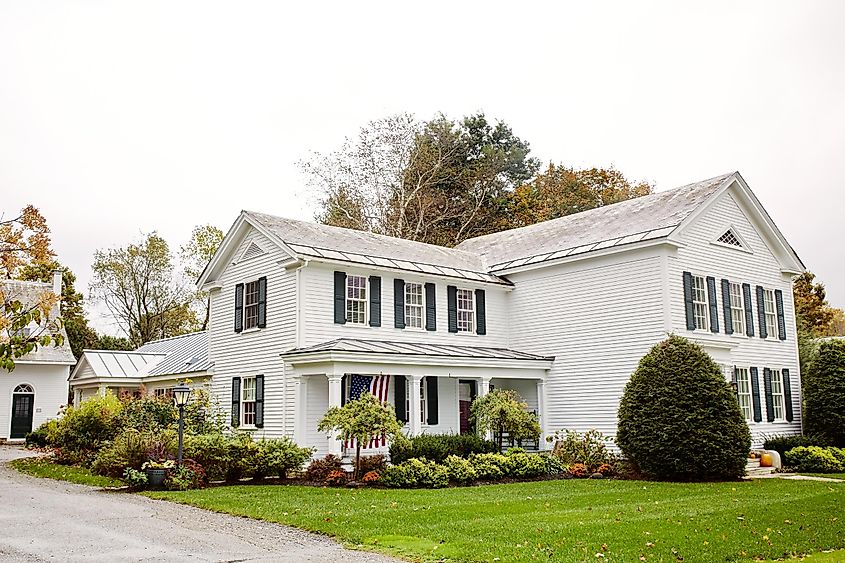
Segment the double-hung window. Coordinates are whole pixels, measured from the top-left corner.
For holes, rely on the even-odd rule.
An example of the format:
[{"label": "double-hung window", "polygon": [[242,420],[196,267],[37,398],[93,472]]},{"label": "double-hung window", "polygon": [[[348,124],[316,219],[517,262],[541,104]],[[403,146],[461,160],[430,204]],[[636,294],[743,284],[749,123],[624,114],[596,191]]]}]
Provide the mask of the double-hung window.
[{"label": "double-hung window", "polygon": [[785,420],[785,412],[784,389],[781,371],[773,369],[771,372],[771,392],[772,398],[773,414],[775,421],[781,421]]},{"label": "double-hung window", "polygon": [[764,314],[767,333],[768,337],[773,338],[772,337],[776,338],[778,334],[777,329],[777,316],[775,306],[775,302],[774,291],[769,289],[764,289],[763,294]]},{"label": "double-hung window", "polygon": [[351,324],[366,325],[367,321],[368,294],[367,278],[363,276],[348,275],[346,279],[346,321]]},{"label": "double-hung window", "polygon": [[741,285],[737,283],[730,283],[730,305],[733,333],[743,335],[745,334],[745,312],[743,304],[743,298]]},{"label": "double-hung window", "polygon": [[169,399],[173,397],[173,388],[158,388],[154,390],[154,396],[157,398],[167,398]]},{"label": "double-hung window", "polygon": [[457,289],[456,293],[457,299],[457,326],[458,332],[467,332],[471,333],[475,331],[475,326],[474,291],[467,289]]},{"label": "double-hung window", "polygon": [[259,314],[259,281],[255,281],[244,283],[244,319],[243,326],[245,330],[257,327]]},{"label": "double-hung window", "polygon": [[405,282],[405,327],[422,329],[424,320],[424,297],[423,284],[419,283]]},{"label": "double-hung window", "polygon": [[256,421],[256,377],[246,377],[242,379],[241,398],[241,411],[240,424],[243,426],[254,426]]},{"label": "double-hung window", "polygon": [[704,276],[694,276],[692,278],[692,289],[693,309],[696,329],[709,330],[709,307],[706,284]]},{"label": "double-hung window", "polygon": [[750,370],[747,368],[736,368],[735,372],[735,376],[737,387],[737,396],[740,407],[746,421],[753,421],[752,396],[752,391],[750,375]]}]

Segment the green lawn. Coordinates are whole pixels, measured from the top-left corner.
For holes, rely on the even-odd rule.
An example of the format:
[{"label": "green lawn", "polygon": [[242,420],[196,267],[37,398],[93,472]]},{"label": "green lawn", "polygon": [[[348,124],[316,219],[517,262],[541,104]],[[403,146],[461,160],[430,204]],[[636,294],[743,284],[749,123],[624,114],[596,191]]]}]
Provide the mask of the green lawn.
[{"label": "green lawn", "polygon": [[804,475],[821,477],[837,479],[841,479],[845,480],[845,473],[828,473],[824,474],[820,473],[800,473],[800,475]]},{"label": "green lawn", "polygon": [[122,486],[123,482],[116,479],[93,474],[87,469],[79,467],[56,464],[47,458],[40,457],[24,458],[11,461],[9,465],[20,472],[34,476],[66,481],[86,485],[100,487],[109,487]]},{"label": "green lawn", "polygon": [[771,479],[747,482],[702,484],[683,484],[619,481],[567,480],[436,490],[325,489],[296,486],[235,486],[183,492],[148,492],[147,496],[195,505],[202,508],[273,521],[335,536],[351,546],[361,546],[415,559],[467,561],[640,561],[707,562],[777,558],[834,548],[845,548],[845,484]]}]

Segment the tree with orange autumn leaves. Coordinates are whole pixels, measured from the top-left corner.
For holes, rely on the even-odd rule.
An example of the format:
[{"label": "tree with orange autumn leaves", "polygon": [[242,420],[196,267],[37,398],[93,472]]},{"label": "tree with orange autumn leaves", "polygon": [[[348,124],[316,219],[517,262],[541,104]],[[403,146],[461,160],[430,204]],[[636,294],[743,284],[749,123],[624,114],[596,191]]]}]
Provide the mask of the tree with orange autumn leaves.
[{"label": "tree with orange autumn leaves", "polygon": [[[16,366],[14,360],[34,351],[38,346],[58,345],[62,344],[61,320],[58,316],[56,306],[60,298],[51,291],[27,292],[24,285],[0,279],[0,301],[2,308],[0,315],[0,368],[10,371]],[[17,277],[22,268],[47,263],[55,256],[50,246],[49,228],[43,216],[34,206],[29,205],[13,218],[0,217],[0,269],[7,280]]]}]

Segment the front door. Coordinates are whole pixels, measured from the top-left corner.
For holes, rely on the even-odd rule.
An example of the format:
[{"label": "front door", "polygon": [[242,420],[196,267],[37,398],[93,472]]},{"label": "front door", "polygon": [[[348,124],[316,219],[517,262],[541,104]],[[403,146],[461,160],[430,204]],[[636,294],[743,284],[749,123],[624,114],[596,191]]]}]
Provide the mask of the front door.
[{"label": "front door", "polygon": [[461,380],[459,383],[459,410],[460,434],[468,434],[472,432],[473,428],[470,419],[470,410],[471,404],[476,396],[476,385],[475,381],[465,381]]},{"label": "front door", "polygon": [[34,398],[34,393],[14,393],[12,396],[12,412],[10,438],[15,439],[25,438],[26,434],[30,433],[32,429]]}]

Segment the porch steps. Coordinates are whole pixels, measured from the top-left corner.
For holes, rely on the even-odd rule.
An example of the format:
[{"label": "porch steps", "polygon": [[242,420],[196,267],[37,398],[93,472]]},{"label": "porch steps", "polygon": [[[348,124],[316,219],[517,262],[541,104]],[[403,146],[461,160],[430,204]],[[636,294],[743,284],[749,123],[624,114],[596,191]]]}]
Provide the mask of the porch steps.
[{"label": "porch steps", "polygon": [[746,466],[746,478],[750,479],[753,478],[759,478],[774,477],[777,475],[773,467],[761,467],[759,458],[752,459],[748,458]]}]

